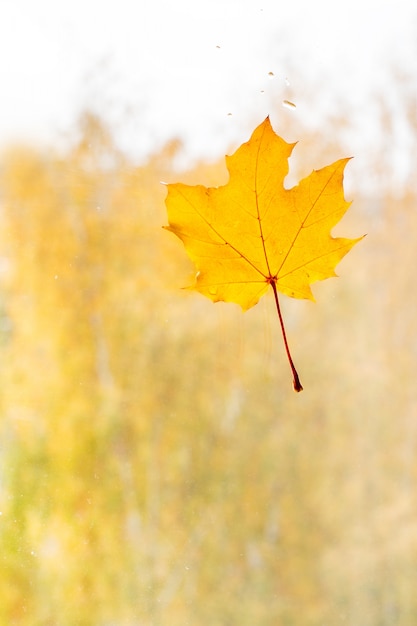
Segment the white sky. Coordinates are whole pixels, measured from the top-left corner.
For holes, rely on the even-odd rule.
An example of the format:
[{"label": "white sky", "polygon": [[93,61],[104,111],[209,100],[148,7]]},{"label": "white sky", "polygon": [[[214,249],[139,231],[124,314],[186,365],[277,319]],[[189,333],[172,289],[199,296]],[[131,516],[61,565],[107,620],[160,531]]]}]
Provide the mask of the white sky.
[{"label": "white sky", "polygon": [[277,121],[285,98],[298,105],[291,112],[300,122],[325,131],[328,117],[341,114],[353,121],[357,137],[364,137],[374,125],[376,133],[376,92],[394,107],[398,106],[393,77],[400,70],[405,76],[405,90],[417,91],[417,2],[413,0],[313,0],[70,0],[0,0],[0,145],[15,139],[52,141],[60,132],[70,128],[82,107],[93,107],[116,124],[123,146],[137,154],[155,151],[170,137],[182,138],[192,156],[220,156],[235,142],[240,143],[268,113]]}]

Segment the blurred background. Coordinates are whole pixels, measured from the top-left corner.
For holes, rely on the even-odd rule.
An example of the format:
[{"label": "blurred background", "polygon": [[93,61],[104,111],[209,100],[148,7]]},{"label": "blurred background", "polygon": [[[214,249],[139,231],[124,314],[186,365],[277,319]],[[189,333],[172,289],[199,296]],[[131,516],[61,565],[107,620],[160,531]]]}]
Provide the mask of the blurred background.
[{"label": "blurred background", "polygon": [[[0,624],[16,626],[325,626],[415,626],[417,617],[417,404],[414,375],[417,361],[415,265],[417,232],[417,7],[413,0],[332,2],[257,0],[137,0],[99,1],[3,0],[0,7]],[[160,228],[167,222],[162,181],[219,186],[228,180],[223,156],[234,151],[269,113],[275,131],[289,142],[297,141],[287,185],[340,157],[351,156],[345,176],[346,197],[354,203],[335,234],[366,237],[338,266],[340,278],[313,285],[316,303],[281,298],[290,345],[305,391],[294,395],[272,296],[244,314],[237,305],[212,302],[180,288],[193,282],[193,269],[178,239]]]}]

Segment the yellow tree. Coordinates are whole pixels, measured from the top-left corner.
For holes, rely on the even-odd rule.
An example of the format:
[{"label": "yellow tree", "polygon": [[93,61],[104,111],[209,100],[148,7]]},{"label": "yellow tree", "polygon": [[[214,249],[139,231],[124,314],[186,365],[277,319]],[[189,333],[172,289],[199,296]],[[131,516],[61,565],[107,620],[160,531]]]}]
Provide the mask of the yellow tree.
[{"label": "yellow tree", "polygon": [[[366,336],[358,321],[355,344],[338,331],[317,365],[314,352],[337,314],[339,328],[346,328],[357,311],[352,289],[344,279],[329,307],[295,309],[283,301],[291,341],[301,328],[312,341],[296,354],[301,372],[309,372],[308,395],[299,401],[288,387],[271,298],[243,316],[238,307],[208,302],[178,288],[192,281],[192,269],[176,241],[163,231],[165,189],[159,182],[175,178],[211,185],[225,177],[223,163],[178,176],[172,169],[173,145],[137,168],[118,152],[105,128],[93,115],[84,116],[78,145],[63,155],[24,149],[11,150],[2,158],[2,212],[0,216],[1,284],[1,340],[0,349],[2,472],[0,623],[22,626],[100,626],[107,623],[182,626],[186,623],[254,625],[299,624],[315,626],[330,616],[339,596],[325,565],[344,552],[343,523],[351,503],[343,489],[335,523],[333,470],[340,476],[349,466],[350,398],[351,373],[357,354],[349,350]],[[367,401],[364,391],[353,402]],[[343,560],[337,573],[344,581]],[[364,275],[357,270],[356,287]]]}]

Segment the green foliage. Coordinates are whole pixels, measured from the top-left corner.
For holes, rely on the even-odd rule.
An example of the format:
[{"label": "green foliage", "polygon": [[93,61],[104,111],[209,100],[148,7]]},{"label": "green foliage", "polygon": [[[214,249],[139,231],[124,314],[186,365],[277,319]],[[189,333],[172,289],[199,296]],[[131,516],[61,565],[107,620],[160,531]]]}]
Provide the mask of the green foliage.
[{"label": "green foliage", "polygon": [[[399,271],[394,284],[387,280],[391,263],[407,256],[417,225],[411,213],[415,197],[396,199],[394,212],[386,202],[389,229],[382,225],[349,262],[349,278],[321,286],[320,305],[283,302],[290,337],[300,333],[310,341],[296,357],[308,391],[297,398],[286,384],[287,375],[271,298],[243,316],[237,306],[210,303],[179,288],[190,282],[191,270],[178,242],[163,234],[165,190],[158,183],[171,177],[172,146],[137,169],[118,153],[104,127],[92,116],[84,117],[80,143],[65,156],[18,149],[3,155],[0,228],[2,317],[0,352],[1,424],[0,623],[21,626],[242,625],[398,624],[412,626],[417,609],[414,591],[417,536],[413,495],[416,488],[414,405],[412,381],[414,310],[410,273]],[[195,177],[208,185],[219,178],[219,171],[201,166]],[[410,313],[397,322],[393,311],[407,292]],[[352,224],[352,232],[364,231],[363,224]],[[314,357],[319,341],[322,347],[319,361]]]}]

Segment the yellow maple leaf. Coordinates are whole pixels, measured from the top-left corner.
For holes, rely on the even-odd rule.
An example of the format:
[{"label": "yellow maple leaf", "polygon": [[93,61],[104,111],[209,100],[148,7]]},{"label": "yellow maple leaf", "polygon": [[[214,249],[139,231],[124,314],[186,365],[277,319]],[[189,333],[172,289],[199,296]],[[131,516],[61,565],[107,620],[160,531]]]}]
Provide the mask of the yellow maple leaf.
[{"label": "yellow maple leaf", "polygon": [[274,132],[268,118],[254,130],[249,141],[241,145],[233,155],[226,157],[226,163],[230,176],[228,184],[215,188],[185,185],[181,183],[169,184],[166,202],[170,230],[180,238],[197,269],[195,289],[215,302],[219,300],[238,303],[245,310],[255,305],[271,285],[273,290],[287,353],[294,376],[294,390],[301,391],[302,387],[290,355],[279,305],[277,290],[294,298],[314,299],[310,286],[313,282],[335,276],[334,268],[343,257],[360,239],[333,238],[329,232],[351,205],[343,197],[343,172],[348,159],[343,159],[312,173],[291,189],[284,189],[284,180],[289,170],[288,161],[295,144],[288,144]]}]

